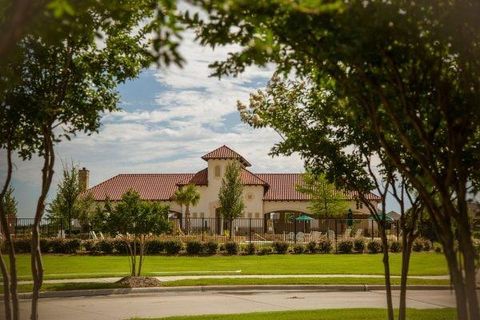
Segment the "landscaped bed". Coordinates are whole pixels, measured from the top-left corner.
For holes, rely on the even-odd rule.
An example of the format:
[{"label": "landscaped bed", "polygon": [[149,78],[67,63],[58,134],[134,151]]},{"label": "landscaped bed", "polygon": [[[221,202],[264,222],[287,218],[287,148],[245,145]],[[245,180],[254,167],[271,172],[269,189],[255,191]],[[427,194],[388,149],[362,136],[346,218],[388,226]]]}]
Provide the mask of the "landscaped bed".
[{"label": "landscaped bed", "polygon": [[[146,256],[143,272],[145,276],[163,275],[212,274],[289,274],[368,274],[383,275],[382,255],[362,254],[339,255],[329,254],[274,255],[260,256],[223,256],[219,255],[211,256]],[[129,267],[128,257],[124,256],[51,255],[47,254],[43,256],[45,275],[45,279],[91,278],[112,276],[119,277],[128,275]],[[410,275],[444,275],[449,274],[443,254],[422,252],[420,253],[412,253]],[[17,258],[19,278],[23,280],[31,279],[30,270],[30,256],[26,254],[20,254]],[[401,254],[393,252],[390,256],[392,275],[400,275],[401,265]]]},{"label": "landscaped bed", "polygon": [[[387,314],[385,309],[363,309],[334,309],[312,310],[298,311],[276,312],[248,313],[243,314],[221,315],[185,316],[178,317],[158,318],[156,319],[169,320],[221,320],[225,319],[234,320],[309,320],[384,320]],[[414,309],[407,309],[407,319],[424,320],[450,320],[455,318],[455,309],[426,309],[422,310]]]}]

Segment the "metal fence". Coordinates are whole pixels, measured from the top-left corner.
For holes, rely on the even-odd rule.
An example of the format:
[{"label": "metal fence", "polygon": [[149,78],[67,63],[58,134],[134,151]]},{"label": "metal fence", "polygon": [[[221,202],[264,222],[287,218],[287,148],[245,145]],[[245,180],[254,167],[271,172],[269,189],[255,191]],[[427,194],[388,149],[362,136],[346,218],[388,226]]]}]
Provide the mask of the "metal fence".
[{"label": "metal fence", "polygon": [[[379,236],[377,223],[371,219],[313,219],[306,221],[298,221],[294,219],[277,219],[239,218],[231,221],[221,218],[190,218],[190,220],[171,218],[172,230],[170,234],[160,236],[163,238],[178,239],[185,241],[194,239],[204,241],[212,240],[221,242],[230,240],[238,242],[254,242],[258,243],[276,241],[285,241],[293,243],[303,243],[317,240],[323,236],[335,242],[346,237],[364,237],[375,238]],[[40,233],[42,237],[73,237],[88,238],[92,236],[92,232],[100,231],[81,225],[75,220],[69,225],[60,219],[53,219],[43,218],[40,224]],[[11,218],[9,222],[10,233],[16,237],[30,237],[34,218]],[[387,232],[389,236],[398,238],[400,234],[398,221],[387,223]]]}]

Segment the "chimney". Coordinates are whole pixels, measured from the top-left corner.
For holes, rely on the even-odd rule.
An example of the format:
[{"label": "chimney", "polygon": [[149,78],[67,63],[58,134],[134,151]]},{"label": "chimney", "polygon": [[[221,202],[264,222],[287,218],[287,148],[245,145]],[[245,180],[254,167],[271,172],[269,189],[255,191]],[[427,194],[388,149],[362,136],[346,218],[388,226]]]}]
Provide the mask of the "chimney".
[{"label": "chimney", "polygon": [[89,187],[89,170],[87,170],[84,166],[83,168],[79,170],[78,175],[79,183],[80,187],[80,191],[82,192],[86,191]]}]

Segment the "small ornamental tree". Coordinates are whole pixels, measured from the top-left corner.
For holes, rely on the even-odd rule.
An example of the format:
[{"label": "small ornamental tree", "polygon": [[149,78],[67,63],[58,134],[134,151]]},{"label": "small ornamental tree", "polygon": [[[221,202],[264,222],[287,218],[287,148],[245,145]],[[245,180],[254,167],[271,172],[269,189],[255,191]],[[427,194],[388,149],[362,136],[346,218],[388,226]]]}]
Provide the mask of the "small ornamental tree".
[{"label": "small ornamental tree", "polygon": [[241,168],[240,162],[232,161],[227,164],[225,172],[219,192],[220,212],[223,218],[227,220],[229,225],[229,238],[232,239],[233,224],[233,220],[241,216],[244,209],[243,194],[243,185],[240,178]]},{"label": "small ornamental tree", "polygon": [[130,276],[140,276],[144,260],[145,246],[149,237],[170,231],[171,227],[168,218],[169,206],[163,205],[157,202],[150,202],[142,201],[138,193],[132,189],[122,195],[122,200],[113,208],[109,206],[108,218],[106,226],[107,230],[112,234],[124,240],[130,256]]},{"label": "small ornamental tree", "polygon": [[189,184],[182,187],[175,192],[174,198],[176,203],[182,206],[185,206],[185,225],[186,233],[189,234],[190,230],[190,206],[194,206],[199,203],[200,198],[200,194],[197,188],[194,184]]},{"label": "small ornamental tree", "polygon": [[330,183],[325,177],[324,175],[316,174],[310,171],[305,172],[303,175],[303,183],[296,186],[296,189],[300,192],[310,196],[310,204],[309,209],[316,215],[320,217],[326,217],[337,216],[345,213],[348,208],[348,203],[344,194],[336,189],[334,184]]},{"label": "small ornamental tree", "polygon": [[17,206],[18,204],[16,200],[14,195],[14,191],[15,189],[11,187],[9,187],[6,192],[4,200],[4,209],[3,209],[7,217],[16,217],[17,215]]}]

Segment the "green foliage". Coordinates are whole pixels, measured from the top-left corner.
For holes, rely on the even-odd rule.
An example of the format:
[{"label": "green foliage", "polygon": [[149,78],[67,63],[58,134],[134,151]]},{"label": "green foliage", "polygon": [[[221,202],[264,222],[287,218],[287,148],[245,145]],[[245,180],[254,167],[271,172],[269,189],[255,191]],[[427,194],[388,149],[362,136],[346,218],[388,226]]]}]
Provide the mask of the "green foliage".
[{"label": "green foliage", "polygon": [[165,250],[168,255],[175,255],[179,253],[183,249],[183,245],[181,241],[176,240],[165,241]]},{"label": "green foliage", "polygon": [[201,254],[203,250],[203,246],[201,242],[196,240],[188,240],[186,244],[185,249],[188,255],[197,255]]},{"label": "green foliage", "polygon": [[205,243],[204,244],[204,249],[205,253],[209,255],[213,255],[217,253],[218,247],[218,243],[214,241],[209,241]]},{"label": "green foliage", "polygon": [[301,244],[295,244],[293,247],[293,253],[297,254],[301,254],[305,252],[305,246]]},{"label": "green foliage", "polygon": [[402,246],[400,241],[392,241],[391,243],[390,241],[389,247],[390,251],[394,253],[401,252],[402,250]]},{"label": "green foliage", "polygon": [[315,241],[312,241],[308,242],[306,246],[306,250],[311,253],[312,253],[312,254],[317,252],[317,243]]},{"label": "green foliage", "polygon": [[352,252],[354,245],[354,241],[351,239],[343,239],[338,242],[337,246],[340,253],[352,253]]},{"label": "green foliage", "polygon": [[355,238],[353,244],[353,248],[356,252],[361,253],[363,253],[365,251],[366,243],[365,245],[365,240],[362,238]]},{"label": "green foliage", "polygon": [[333,246],[331,241],[328,238],[324,237],[318,241],[318,251],[321,253],[329,253],[333,250]]},{"label": "green foliage", "polygon": [[[268,246],[262,246],[256,250],[257,255],[268,255],[273,253],[272,247]],[[249,252],[251,252],[250,250]]]},{"label": "green foliage", "polygon": [[273,250],[278,254],[284,254],[288,252],[289,244],[286,242],[273,242],[272,245]]},{"label": "green foliage", "polygon": [[367,244],[367,248],[368,252],[373,254],[378,253],[382,251],[382,242],[379,240],[370,240]]},{"label": "green foliage", "polygon": [[231,241],[224,243],[225,247],[225,252],[230,255],[234,255],[238,254],[239,249],[239,245],[235,242]]},{"label": "green foliage", "polygon": [[15,189],[10,186],[7,190],[4,197],[3,201],[4,207],[4,212],[7,216],[11,216],[16,217],[17,215],[17,206],[18,204],[14,196],[14,190]]},{"label": "green foliage", "polygon": [[190,225],[190,206],[194,206],[197,205],[200,199],[200,194],[197,188],[194,184],[189,184],[182,187],[175,191],[174,198],[175,202],[180,205],[185,207],[185,214],[187,234],[189,233]]},{"label": "green foliage", "polygon": [[243,196],[242,197],[243,189],[243,185],[240,178],[242,167],[237,161],[232,161],[227,164],[221,186],[219,191],[220,213],[226,219],[230,221],[230,229],[232,228],[232,220],[241,216],[244,209]]},{"label": "green foliage", "polygon": [[245,245],[242,246],[242,253],[246,255],[254,255],[256,252],[256,248],[255,244],[250,242]]},{"label": "green foliage", "polygon": [[151,239],[147,241],[146,246],[146,250],[148,254],[158,254],[162,253],[165,249],[165,242],[158,239]]},{"label": "green foliage", "polygon": [[112,240],[108,239],[102,239],[97,242],[96,245],[95,244],[97,250],[100,251],[105,254],[112,254],[114,249],[113,243]]},{"label": "green foliage", "polygon": [[345,215],[345,213],[348,208],[347,196],[335,188],[334,184],[328,182],[324,175],[316,174],[310,171],[305,172],[303,175],[303,183],[296,186],[297,191],[306,194],[310,197],[310,203],[308,208],[310,209],[312,213],[319,217],[328,217]]}]

